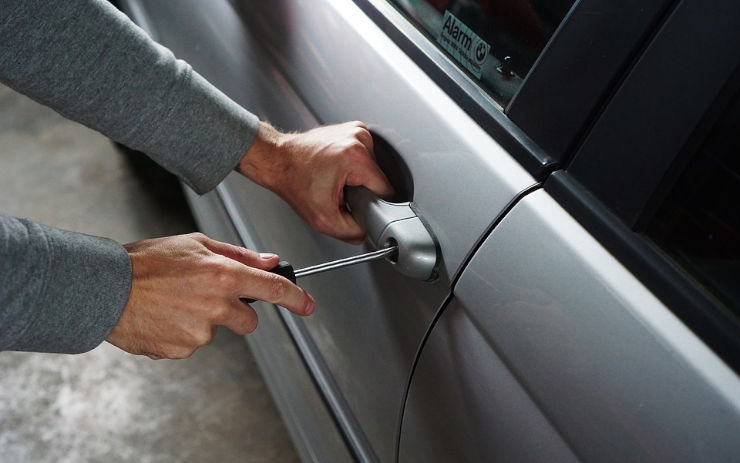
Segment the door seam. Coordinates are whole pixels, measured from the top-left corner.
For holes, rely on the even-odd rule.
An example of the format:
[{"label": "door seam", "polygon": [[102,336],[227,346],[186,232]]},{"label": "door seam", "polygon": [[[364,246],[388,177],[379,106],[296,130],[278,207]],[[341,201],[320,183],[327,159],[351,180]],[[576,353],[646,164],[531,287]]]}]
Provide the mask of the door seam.
[{"label": "door seam", "polygon": [[482,245],[499,224],[522,199],[535,191],[542,189],[543,183],[538,182],[521,191],[511,200],[481,236],[481,238],[476,242],[471,251],[460,266],[450,286],[450,292],[439,307],[424,335],[420,343],[411,366],[403,397],[398,421],[395,448],[395,462],[399,463],[400,453],[400,447],[403,425],[403,421],[411,385],[415,371],[417,367],[422,353],[427,342],[439,319],[444,314],[445,310],[454,297],[454,290],[465,269],[470,263]]}]

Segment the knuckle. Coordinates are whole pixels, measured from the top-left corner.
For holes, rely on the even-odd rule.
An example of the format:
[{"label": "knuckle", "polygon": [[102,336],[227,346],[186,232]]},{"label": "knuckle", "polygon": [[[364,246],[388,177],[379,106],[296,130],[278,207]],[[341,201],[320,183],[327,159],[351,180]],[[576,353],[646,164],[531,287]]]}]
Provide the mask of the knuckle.
[{"label": "knuckle", "polygon": [[345,160],[352,161],[355,157],[360,156],[362,152],[366,150],[363,144],[358,139],[353,136],[345,138],[341,143],[337,143],[338,150],[341,155]]},{"label": "knuckle", "polygon": [[250,317],[250,318],[246,324],[245,322],[244,331],[242,334],[248,334],[253,332],[256,330],[258,323],[258,319],[255,315],[254,317]]},{"label": "knuckle", "polygon": [[313,223],[314,225],[314,229],[319,232],[324,233],[330,233],[337,227],[333,226],[333,222],[327,215],[318,213],[314,217]]},{"label": "knuckle", "polygon": [[311,208],[305,212],[305,216],[306,220],[310,223],[315,223],[319,221],[319,218],[321,214],[319,208]]},{"label": "knuckle", "polygon": [[367,149],[365,145],[361,141],[354,139],[350,144],[348,148],[349,153],[355,156],[360,156],[364,157],[367,153]]},{"label": "knuckle", "polygon": [[214,283],[220,288],[228,288],[233,286],[236,281],[236,277],[233,271],[229,267],[219,260],[219,261],[214,264],[211,269],[211,277]]},{"label": "knuckle", "polygon": [[276,302],[282,300],[286,294],[288,290],[288,281],[283,277],[276,275],[270,275],[268,285],[268,293],[272,301]]},{"label": "knuckle", "polygon": [[255,259],[259,259],[259,253],[253,250],[238,246],[233,247],[236,254],[246,260]]},{"label": "knuckle", "polygon": [[229,318],[230,308],[225,305],[218,305],[209,309],[209,319],[217,324],[221,324]]},{"label": "knuckle", "polygon": [[202,242],[206,240],[207,238],[203,233],[199,232],[194,232],[187,235],[186,236],[196,241]]},{"label": "knuckle", "polygon": [[200,327],[193,330],[189,333],[190,343],[197,347],[205,346],[211,342],[213,338],[213,333],[209,326],[207,327]]},{"label": "knuckle", "polygon": [[255,312],[250,308],[248,308],[246,317],[240,319],[238,324],[232,325],[228,327],[235,333],[239,335],[245,335],[253,332],[257,328],[258,322],[258,318]]},{"label": "knuckle", "polygon": [[175,360],[178,359],[185,359],[190,357],[194,352],[196,348],[192,348],[180,346],[173,346],[165,349],[163,353],[166,358]]}]

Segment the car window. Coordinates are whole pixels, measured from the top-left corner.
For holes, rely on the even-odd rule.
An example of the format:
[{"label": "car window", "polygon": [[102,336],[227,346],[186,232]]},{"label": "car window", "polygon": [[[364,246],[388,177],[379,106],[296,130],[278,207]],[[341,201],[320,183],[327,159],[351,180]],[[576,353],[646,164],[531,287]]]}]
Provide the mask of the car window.
[{"label": "car window", "polygon": [[573,0],[390,0],[398,7],[428,36],[465,71],[475,79],[503,106],[511,99],[557,27],[575,2]]},{"label": "car window", "polygon": [[702,143],[696,153],[649,225],[646,233],[655,243],[686,269],[736,314],[740,317],[740,94],[737,94]]}]

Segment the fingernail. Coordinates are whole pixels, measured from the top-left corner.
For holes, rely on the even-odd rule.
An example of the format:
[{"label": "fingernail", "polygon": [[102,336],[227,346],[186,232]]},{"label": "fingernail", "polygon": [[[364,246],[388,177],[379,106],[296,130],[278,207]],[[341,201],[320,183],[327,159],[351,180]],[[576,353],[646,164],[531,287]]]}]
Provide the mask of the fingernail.
[{"label": "fingernail", "polygon": [[278,256],[277,255],[273,253],[260,253],[260,258],[264,260],[268,260]]},{"label": "fingernail", "polygon": [[307,315],[309,315],[314,311],[315,307],[315,301],[311,295],[307,293],[306,294],[307,298],[308,296],[308,300],[305,307],[304,312]]}]

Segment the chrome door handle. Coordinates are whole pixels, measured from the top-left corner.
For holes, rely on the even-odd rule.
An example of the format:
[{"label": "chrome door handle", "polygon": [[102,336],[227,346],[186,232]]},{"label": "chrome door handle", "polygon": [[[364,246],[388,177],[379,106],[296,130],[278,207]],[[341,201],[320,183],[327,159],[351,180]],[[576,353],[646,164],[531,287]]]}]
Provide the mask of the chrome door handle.
[{"label": "chrome door handle", "polygon": [[438,246],[434,237],[411,207],[409,202],[399,203],[391,203],[379,198],[363,187],[346,187],[345,192],[345,200],[353,216],[364,230],[370,242],[377,248],[387,247],[393,245],[399,246],[397,253],[388,258],[395,266],[400,273],[410,277],[422,280],[434,280],[437,276]]}]

